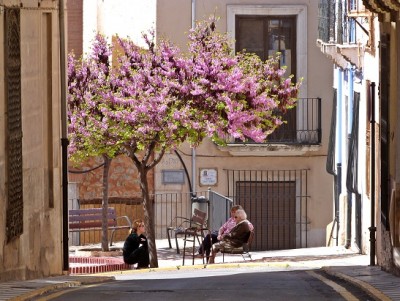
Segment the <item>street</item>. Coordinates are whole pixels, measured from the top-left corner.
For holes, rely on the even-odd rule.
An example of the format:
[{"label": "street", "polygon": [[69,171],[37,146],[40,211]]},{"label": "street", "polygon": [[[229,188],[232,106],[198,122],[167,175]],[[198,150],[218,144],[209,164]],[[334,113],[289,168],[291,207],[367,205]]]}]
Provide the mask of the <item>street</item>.
[{"label": "street", "polygon": [[87,301],[110,300],[139,300],[143,301],[164,300],[200,300],[269,300],[273,301],[282,300],[310,301],[317,300],[373,300],[360,290],[339,279],[335,279],[318,269],[304,269],[288,267],[278,267],[254,266],[252,267],[165,271],[144,271],[140,273],[115,275],[116,281],[79,287],[74,287],[52,292],[46,295],[33,299],[37,301],[48,300],[83,300]]}]

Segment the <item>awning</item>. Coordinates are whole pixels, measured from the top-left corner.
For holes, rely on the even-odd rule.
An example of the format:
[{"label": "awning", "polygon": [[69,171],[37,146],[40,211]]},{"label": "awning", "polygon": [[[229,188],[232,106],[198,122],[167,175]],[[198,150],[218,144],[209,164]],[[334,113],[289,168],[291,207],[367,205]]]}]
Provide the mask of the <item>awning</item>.
[{"label": "awning", "polygon": [[366,8],[371,11],[380,15],[381,17],[385,15],[393,15],[393,13],[397,14],[400,10],[400,0],[363,0],[363,3]]}]

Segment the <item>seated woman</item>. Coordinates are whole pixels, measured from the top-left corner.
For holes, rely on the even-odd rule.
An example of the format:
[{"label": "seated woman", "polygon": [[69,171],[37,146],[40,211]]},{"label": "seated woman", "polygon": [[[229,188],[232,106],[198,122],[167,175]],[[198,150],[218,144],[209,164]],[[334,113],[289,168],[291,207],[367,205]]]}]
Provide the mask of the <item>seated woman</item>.
[{"label": "seated woman", "polygon": [[236,248],[240,247],[245,243],[246,243],[250,234],[251,229],[249,223],[247,220],[247,216],[246,212],[242,209],[238,209],[236,212],[234,217],[236,221],[236,225],[229,233],[224,236],[220,242],[213,245],[212,248],[212,253],[209,259],[208,263],[214,263],[215,257],[218,252],[224,248]]},{"label": "seated woman", "polygon": [[137,263],[137,269],[148,268],[149,264],[149,256],[147,240],[143,233],[145,232],[144,225],[144,221],[138,219],[133,222],[133,225],[131,231],[124,244],[123,249],[123,259],[126,264],[133,264]]},{"label": "seated woman", "polygon": [[[211,249],[212,245],[222,240],[224,236],[228,234],[236,225],[235,215],[237,210],[242,209],[243,209],[241,205],[236,205],[231,208],[230,213],[231,215],[229,219],[221,226],[219,230],[207,235],[200,246],[198,252],[200,258],[201,255],[201,258],[205,250],[207,262],[208,261],[211,251]],[[254,228],[254,226],[249,222],[248,221],[251,232]]]}]

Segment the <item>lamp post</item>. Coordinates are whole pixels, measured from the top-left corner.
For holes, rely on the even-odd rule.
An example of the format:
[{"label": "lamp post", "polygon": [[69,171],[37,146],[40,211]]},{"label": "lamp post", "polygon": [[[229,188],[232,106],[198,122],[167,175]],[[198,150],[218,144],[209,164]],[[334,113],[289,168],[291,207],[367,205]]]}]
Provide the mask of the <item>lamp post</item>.
[{"label": "lamp post", "polygon": [[69,270],[69,259],[68,236],[68,166],[67,149],[68,145],[67,130],[67,112],[66,89],[66,56],[65,33],[65,4],[64,0],[59,0],[59,25],[60,47],[60,91],[61,113],[61,135],[62,157],[62,216],[63,256],[63,270]]},{"label": "lamp post", "polygon": [[375,256],[376,240],[375,236],[376,232],[375,219],[375,163],[375,82],[370,83],[370,117],[371,139],[371,226],[369,227],[370,235],[370,265],[375,267]]}]

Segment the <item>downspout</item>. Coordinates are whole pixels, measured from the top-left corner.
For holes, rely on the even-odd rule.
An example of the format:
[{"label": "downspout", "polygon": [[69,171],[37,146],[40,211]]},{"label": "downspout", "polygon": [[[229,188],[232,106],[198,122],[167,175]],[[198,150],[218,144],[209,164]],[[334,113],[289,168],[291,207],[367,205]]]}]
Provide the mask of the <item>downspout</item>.
[{"label": "downspout", "polygon": [[376,231],[375,222],[375,189],[376,185],[375,180],[375,82],[371,82],[370,89],[371,98],[370,96],[371,116],[370,115],[371,132],[371,226],[369,227],[370,235],[370,265],[375,267],[375,244],[376,240],[375,235]]},{"label": "downspout", "polygon": [[[348,121],[347,125],[348,129],[347,131],[348,137],[348,154],[350,154],[350,146],[352,129],[353,119],[353,88],[354,90],[353,81],[353,70],[350,65],[348,68]],[[347,211],[346,215],[347,219],[346,226],[346,241],[345,248],[350,248],[351,244],[351,239],[352,217],[352,204],[353,200],[352,199],[353,193],[347,188]],[[348,163],[346,168],[349,168]]]},{"label": "downspout", "polygon": [[336,236],[336,246],[338,246],[339,239],[340,217],[340,197],[342,190],[342,111],[343,107],[342,102],[342,86],[343,74],[341,69],[337,67],[336,71],[337,75],[337,86],[338,84],[337,93],[337,147],[336,151],[337,157],[337,179],[336,183],[337,187],[336,206],[335,211],[337,221]]},{"label": "downspout", "polygon": [[65,32],[65,6],[64,0],[59,0],[59,21],[60,43],[60,86],[61,118],[61,135],[62,157],[62,227],[62,233],[63,241],[62,239],[63,259],[63,271],[69,271],[69,259],[68,236],[68,150],[67,121],[67,111],[66,88],[66,55]]},{"label": "downspout", "polygon": [[176,155],[180,161],[184,169],[185,174],[188,181],[188,182],[190,193],[191,198],[194,198],[195,196],[194,192],[193,191],[192,185],[187,168],[181,156],[176,149],[175,151],[174,151]]},{"label": "downspout", "polygon": [[[196,149],[194,146],[192,149],[192,183],[191,192],[193,198],[196,190]],[[191,26],[193,30],[195,28],[195,24],[196,6],[196,0],[191,0]]]},{"label": "downspout", "polygon": [[191,25],[193,30],[195,26],[195,22],[196,8],[196,0],[191,0]]}]

